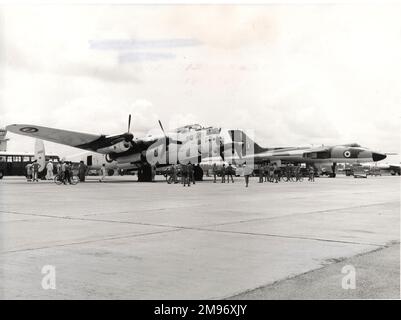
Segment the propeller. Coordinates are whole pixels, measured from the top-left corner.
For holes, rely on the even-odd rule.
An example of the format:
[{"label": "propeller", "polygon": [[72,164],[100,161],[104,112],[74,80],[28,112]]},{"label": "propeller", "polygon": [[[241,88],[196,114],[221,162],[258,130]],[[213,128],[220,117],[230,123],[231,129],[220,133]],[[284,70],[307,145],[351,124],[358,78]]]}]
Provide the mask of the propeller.
[{"label": "propeller", "polygon": [[131,119],[131,114],[129,114],[128,121],[128,128],[127,133],[130,133]]},{"label": "propeller", "polygon": [[134,137],[134,135],[130,132],[131,122],[131,114],[129,114],[128,120],[128,124],[127,133],[125,135],[125,140],[128,142],[132,141]]},{"label": "propeller", "polygon": [[162,124],[160,120],[158,120],[160,127],[163,132],[163,133],[165,136],[166,138],[167,136],[165,132]]},{"label": "propeller", "polygon": [[175,144],[182,144],[182,142],[180,141],[175,140],[169,137],[168,137],[160,120],[158,120],[159,125],[166,139],[167,143],[171,142]]}]

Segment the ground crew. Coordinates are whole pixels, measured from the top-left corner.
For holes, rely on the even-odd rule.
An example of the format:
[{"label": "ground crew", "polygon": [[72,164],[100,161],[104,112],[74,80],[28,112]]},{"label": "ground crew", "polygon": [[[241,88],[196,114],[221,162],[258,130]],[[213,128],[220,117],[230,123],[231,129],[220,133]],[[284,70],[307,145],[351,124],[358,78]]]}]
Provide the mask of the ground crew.
[{"label": "ground crew", "polygon": [[49,180],[53,180],[54,176],[53,175],[53,163],[49,160],[46,166],[46,179]]},{"label": "ground crew", "polygon": [[189,183],[191,183],[191,181],[194,185],[195,183],[195,178],[194,173],[195,169],[193,163],[192,165],[190,161],[188,164],[188,175]]},{"label": "ground crew", "polygon": [[260,165],[259,168],[259,183],[263,183],[264,173],[264,169],[263,165]]},{"label": "ground crew", "polygon": [[252,175],[253,169],[244,162],[243,166],[243,170],[245,179],[246,187],[248,187],[249,181],[249,177]]},{"label": "ground crew", "polygon": [[100,177],[99,182],[104,182],[106,175],[106,169],[105,164],[102,164],[101,171],[100,169],[101,175],[101,179]]},{"label": "ground crew", "polygon": [[273,183],[274,181],[274,165],[270,164],[269,167],[269,181]]},{"label": "ground crew", "polygon": [[25,168],[26,168],[26,177],[28,182],[32,181],[32,164],[28,163]]},{"label": "ground crew", "polygon": [[62,160],[60,167],[60,180],[63,181],[64,184],[66,184],[66,163],[63,161]]},{"label": "ground crew", "polygon": [[265,180],[263,181],[268,182],[269,180],[269,167],[268,163],[265,163],[264,168],[264,178]]},{"label": "ground crew", "polygon": [[301,167],[298,165],[296,165],[295,168],[295,180],[298,181],[299,181],[299,179],[301,176]]},{"label": "ground crew", "polygon": [[59,160],[56,166],[56,171],[59,176],[61,173],[61,161]]},{"label": "ground crew", "polygon": [[170,167],[169,174],[170,175],[168,179],[168,181],[167,179],[168,184],[175,183],[176,185],[177,181],[177,171],[175,165],[173,165]]},{"label": "ground crew", "polygon": [[188,170],[189,170],[188,166],[184,164],[181,164],[181,175],[182,183],[185,188],[186,185],[190,186],[189,178],[188,174]]},{"label": "ground crew", "polygon": [[72,163],[70,162],[66,162],[65,165],[65,173],[64,171],[65,176],[64,183],[69,182],[67,183],[71,184],[72,170]]},{"label": "ground crew", "polygon": [[83,161],[80,161],[79,167],[78,170],[78,174],[80,182],[85,182],[86,170],[87,172],[87,166],[85,165]]},{"label": "ground crew", "polygon": [[223,164],[221,171],[221,175],[222,179],[221,182],[224,183],[225,183],[225,179],[226,171],[225,164]]},{"label": "ground crew", "polygon": [[38,160],[34,160],[33,164],[32,165],[32,172],[33,178],[32,176],[33,182],[38,182],[38,176],[39,168],[42,166],[36,161]]},{"label": "ground crew", "polygon": [[313,166],[310,166],[309,169],[309,176],[308,181],[314,182],[315,181],[314,178],[314,170]]},{"label": "ground crew", "polygon": [[213,170],[214,181],[212,182],[216,183],[216,180],[218,171],[216,163],[214,163],[213,165],[212,172]]},{"label": "ground crew", "polygon": [[281,168],[277,165],[275,165],[274,170],[274,175],[275,183],[278,183],[280,181],[281,175]]},{"label": "ground crew", "polygon": [[234,169],[230,163],[227,169],[227,181],[229,184],[230,180],[230,176],[231,178],[232,183],[234,183],[233,177]]}]

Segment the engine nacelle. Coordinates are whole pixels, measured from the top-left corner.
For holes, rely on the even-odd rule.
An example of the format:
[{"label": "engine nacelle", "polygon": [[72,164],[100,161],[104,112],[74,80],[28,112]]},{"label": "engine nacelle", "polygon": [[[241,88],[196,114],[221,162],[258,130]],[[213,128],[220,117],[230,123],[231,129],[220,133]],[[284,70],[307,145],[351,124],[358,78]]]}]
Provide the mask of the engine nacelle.
[{"label": "engine nacelle", "polygon": [[131,146],[129,142],[125,141],[121,141],[111,146],[103,148],[97,150],[97,152],[102,153],[108,154],[109,153],[121,153],[129,150]]}]

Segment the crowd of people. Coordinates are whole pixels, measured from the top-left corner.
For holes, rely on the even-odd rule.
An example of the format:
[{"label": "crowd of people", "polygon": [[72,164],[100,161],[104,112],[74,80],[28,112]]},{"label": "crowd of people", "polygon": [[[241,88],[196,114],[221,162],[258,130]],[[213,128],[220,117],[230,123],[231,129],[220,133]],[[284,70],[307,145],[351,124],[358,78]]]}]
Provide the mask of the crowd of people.
[{"label": "crowd of people", "polygon": [[167,183],[170,184],[174,183],[175,184],[179,183],[180,180],[184,187],[186,186],[190,187],[192,185],[190,184],[195,184],[195,165],[190,162],[188,164],[184,164],[174,165],[171,166],[167,175]]},{"label": "crowd of people", "polygon": [[[253,166],[247,165],[245,161],[240,167],[240,175],[245,178],[245,186],[249,187],[249,178],[255,174],[259,177],[259,183],[267,182],[276,183],[283,181],[303,181],[303,176],[307,173],[308,177],[308,181],[314,181],[315,175],[315,170],[313,166],[309,166],[302,170],[300,165],[290,165],[280,166],[273,163],[266,163],[259,165],[255,173]],[[88,173],[88,168],[82,160],[77,166],[70,161],[65,161],[61,160],[55,163],[50,160],[45,165],[46,171],[45,180],[52,180],[57,179],[65,184],[72,184],[72,179],[74,175],[73,170],[77,172],[77,175],[80,182],[85,182],[85,178]],[[199,164],[195,165],[190,163],[173,165],[166,171],[166,179],[168,184],[176,184],[181,183],[184,187],[194,185],[196,180],[195,175],[196,168]],[[213,183],[216,183],[219,179],[221,183],[234,183],[234,177],[237,173],[235,168],[230,164],[219,166],[214,162],[211,171],[213,178]],[[38,177],[41,167],[37,160],[35,160],[26,166],[26,173],[27,181],[38,182]],[[100,173],[99,182],[104,182],[107,175],[106,167],[104,163],[100,169]]]},{"label": "crowd of people", "polygon": [[[72,184],[72,179],[74,175],[73,169],[74,165],[71,161],[65,161],[61,160],[55,163],[52,162],[54,161],[48,160],[45,166],[46,170],[46,174],[44,177],[45,180],[53,180],[56,178],[60,180],[64,184]],[[33,162],[26,165],[26,177],[28,182],[39,182],[38,178],[41,166],[36,159]],[[80,182],[85,182],[85,178],[87,174],[88,168],[81,160],[78,166],[78,177]],[[104,169],[104,173],[99,181],[103,180],[106,174]]]},{"label": "crowd of people", "polygon": [[[259,166],[259,170],[258,174],[259,178],[259,183],[267,182],[276,183],[283,181],[289,182],[290,181],[296,182],[303,181],[303,176],[304,174],[301,169],[301,165],[293,165],[287,164],[286,166],[282,167],[275,164],[266,163]],[[315,170],[313,166],[306,167],[306,172],[308,176],[308,181],[314,182],[315,174]]]},{"label": "crowd of people", "polygon": [[[167,183],[170,184],[174,183],[175,184],[181,183],[185,187],[195,183],[195,165],[190,162],[188,164],[184,164],[172,165],[169,169],[166,174]],[[213,178],[213,182],[216,183],[219,175],[221,179],[221,183],[234,183],[235,169],[230,163],[227,167],[225,164],[219,169],[215,163],[212,169],[214,180]],[[253,169],[245,163],[242,166],[243,171],[243,175],[245,178],[245,184],[247,188],[249,184],[249,177],[253,174]]]}]

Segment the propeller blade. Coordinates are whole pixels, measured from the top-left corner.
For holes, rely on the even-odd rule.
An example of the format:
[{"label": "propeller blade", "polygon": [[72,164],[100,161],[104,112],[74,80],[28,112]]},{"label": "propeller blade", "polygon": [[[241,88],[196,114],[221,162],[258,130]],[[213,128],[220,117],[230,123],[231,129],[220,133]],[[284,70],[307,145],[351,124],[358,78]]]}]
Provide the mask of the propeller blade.
[{"label": "propeller blade", "polygon": [[166,134],[162,125],[161,121],[159,119],[158,121],[160,126],[162,131],[163,131],[163,132],[166,137]]},{"label": "propeller blade", "polygon": [[131,114],[129,114],[128,121],[128,128],[127,132],[130,133],[131,119]]}]

